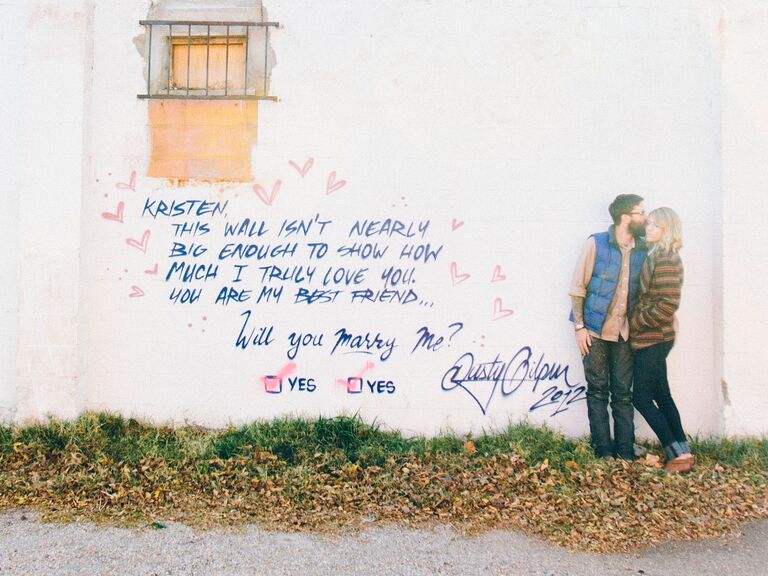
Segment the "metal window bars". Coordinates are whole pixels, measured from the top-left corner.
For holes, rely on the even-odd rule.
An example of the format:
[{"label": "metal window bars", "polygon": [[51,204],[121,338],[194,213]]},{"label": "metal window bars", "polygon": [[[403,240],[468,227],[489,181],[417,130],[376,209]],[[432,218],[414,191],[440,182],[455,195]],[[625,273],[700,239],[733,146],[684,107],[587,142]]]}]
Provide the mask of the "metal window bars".
[{"label": "metal window bars", "polygon": [[[279,22],[158,20],[141,20],[139,24],[148,27],[147,80],[146,93],[136,95],[141,99],[187,99],[210,100],[266,100],[277,101],[277,97],[267,94],[269,39],[270,28],[279,28]],[[255,82],[249,91],[248,83],[249,76],[257,77],[248,70],[252,31],[262,29],[264,33],[263,87],[260,94]],[[167,77],[162,87],[157,87],[158,81],[152,76],[153,54],[152,50],[153,38],[153,30],[159,27],[163,31],[167,30],[168,47],[167,60]],[[192,54],[193,46],[205,46],[205,56],[204,87],[191,87]],[[211,85],[211,46],[224,46],[224,74],[223,91],[217,82]],[[242,69],[238,74],[242,73],[242,90],[232,90],[230,74],[230,53],[233,46],[242,46]],[[175,55],[175,47],[182,48],[186,47],[186,66],[177,66],[180,53]],[[174,71],[183,69],[186,74],[185,82],[180,87]],[[211,27],[225,29],[225,36],[212,36]],[[193,27],[206,29],[204,34],[193,34]],[[180,27],[186,34],[174,35],[174,27]],[[232,35],[232,28],[244,30],[244,34]]]}]

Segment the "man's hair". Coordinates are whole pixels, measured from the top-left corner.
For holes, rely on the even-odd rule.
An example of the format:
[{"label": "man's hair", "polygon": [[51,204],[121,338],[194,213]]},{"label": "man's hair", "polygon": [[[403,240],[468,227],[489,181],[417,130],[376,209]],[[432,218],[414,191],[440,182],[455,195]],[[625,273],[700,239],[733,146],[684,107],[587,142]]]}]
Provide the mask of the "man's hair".
[{"label": "man's hair", "polygon": [[620,224],[622,215],[630,213],[632,209],[644,200],[641,196],[634,194],[619,194],[613,201],[609,207],[609,212],[615,225]]}]

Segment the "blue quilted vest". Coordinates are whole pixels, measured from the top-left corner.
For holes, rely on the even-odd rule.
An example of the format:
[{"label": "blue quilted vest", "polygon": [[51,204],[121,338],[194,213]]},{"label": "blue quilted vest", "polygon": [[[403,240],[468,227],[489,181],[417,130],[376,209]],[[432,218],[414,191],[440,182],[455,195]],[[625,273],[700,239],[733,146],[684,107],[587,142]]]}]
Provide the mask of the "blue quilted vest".
[{"label": "blue quilted vest", "polygon": [[[621,269],[621,252],[617,244],[612,226],[608,231],[592,235],[596,244],[596,252],[595,263],[584,304],[584,323],[589,330],[597,334],[601,333],[608,309],[618,286]],[[632,309],[637,300],[642,265],[647,255],[647,249],[644,243],[640,239],[636,239],[635,245],[630,254],[630,272],[627,316],[631,314]]]}]

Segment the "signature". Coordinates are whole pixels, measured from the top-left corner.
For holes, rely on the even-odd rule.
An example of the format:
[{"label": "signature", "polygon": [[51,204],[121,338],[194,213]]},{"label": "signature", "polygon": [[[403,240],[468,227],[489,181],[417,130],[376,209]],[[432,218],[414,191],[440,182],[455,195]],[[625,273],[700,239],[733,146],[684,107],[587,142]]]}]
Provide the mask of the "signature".
[{"label": "signature", "polygon": [[539,399],[529,407],[529,413],[548,407],[552,407],[551,417],[566,411],[573,403],[586,400],[586,387],[578,383],[572,384],[568,377],[569,366],[549,361],[543,352],[536,360],[532,349],[528,346],[523,346],[507,361],[502,360],[498,354],[492,361],[477,362],[472,352],[464,352],[444,374],[440,386],[445,392],[461,388],[470,396],[485,415],[498,389],[504,398],[515,394],[523,385],[530,386],[531,393],[539,393]]}]

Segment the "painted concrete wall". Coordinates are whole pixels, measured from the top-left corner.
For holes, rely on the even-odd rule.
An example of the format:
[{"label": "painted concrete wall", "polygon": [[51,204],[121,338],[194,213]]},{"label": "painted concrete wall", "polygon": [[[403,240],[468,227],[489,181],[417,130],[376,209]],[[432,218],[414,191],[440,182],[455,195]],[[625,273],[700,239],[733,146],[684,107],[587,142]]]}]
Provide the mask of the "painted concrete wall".
[{"label": "painted concrete wall", "polygon": [[765,168],[768,151],[768,99],[768,80],[765,73],[768,64],[762,56],[768,46],[768,38],[764,32],[768,26],[768,6],[761,2],[726,2],[721,23],[723,62],[723,256],[722,260],[723,304],[723,353],[722,386],[725,393],[725,430],[733,434],[757,433],[766,434],[768,427],[764,415],[768,405],[768,380],[762,362],[766,350],[761,335],[768,322],[768,288],[765,283],[762,267],[766,261],[762,249],[768,241],[768,201],[766,194],[768,179]]},{"label": "painted concrete wall", "polygon": [[5,85],[11,88],[3,98],[5,116],[3,157],[9,168],[7,212],[3,211],[4,227],[3,234],[8,236],[3,255],[8,282],[3,282],[3,302],[11,303],[14,319],[3,323],[10,329],[2,337],[3,364],[0,390],[12,403],[18,416],[35,416],[51,413],[73,417],[79,408],[77,327],[80,256],[80,216],[82,207],[84,140],[87,133],[86,102],[90,92],[88,68],[92,7],[81,1],[46,3],[14,2],[4,11],[3,26],[9,52],[3,59]]},{"label": "painted concrete wall", "polygon": [[[686,281],[680,315],[681,332],[669,362],[672,386],[689,433],[753,433],[765,430],[758,415],[767,404],[756,341],[739,329],[743,320],[754,330],[767,312],[759,287],[741,280],[753,267],[754,228],[740,224],[765,213],[759,157],[763,127],[739,102],[759,102],[762,89],[754,75],[740,77],[761,54],[758,44],[768,24],[757,3],[683,2],[341,2],[270,2],[269,17],[283,25],[270,39],[276,60],[270,86],[279,102],[258,102],[258,135],[251,156],[253,182],[182,182],[147,177],[153,143],[147,102],[135,97],[146,88],[139,21],[149,14],[149,2],[33,2],[15,7],[24,35],[23,95],[16,194],[17,212],[5,228],[17,274],[2,294],[6,326],[0,345],[4,361],[0,400],[19,419],[106,409],[161,421],[190,421],[214,426],[283,414],[358,413],[407,432],[476,431],[527,418],[579,435],[587,431],[581,363],[567,318],[569,277],[581,244],[589,233],[608,227],[607,205],[618,192],[645,195],[647,207],[671,205],[684,219]],[[233,258],[227,243],[295,244],[297,249],[261,260]],[[389,220],[413,225],[414,238],[375,225],[367,238],[354,233],[355,222]],[[343,333],[381,339],[381,346],[363,355],[353,339],[335,346]],[[354,242],[378,244],[382,258],[343,254]],[[475,383],[466,378],[470,355],[494,374]],[[202,265],[209,277],[183,282],[180,262]],[[399,257],[406,245],[429,244],[433,257]],[[53,73],[67,89],[55,100],[44,86]],[[247,218],[254,224],[252,237],[226,236]],[[391,287],[381,276],[389,269],[402,269],[404,282]],[[365,289],[386,298],[416,299],[409,303],[365,301]],[[77,30],[50,50],[54,28]],[[293,355],[291,334],[313,335]],[[200,214],[163,215],[171,203]],[[199,257],[184,256],[176,243],[197,246]],[[310,229],[306,234],[285,232],[299,219]],[[312,280],[294,275],[315,266]],[[435,339],[418,345],[426,327]],[[200,299],[182,304],[185,289]],[[499,369],[508,367],[506,380],[495,383]],[[19,66],[5,65],[3,75],[19,73]],[[346,270],[324,286],[324,275]],[[650,433],[637,417],[639,434]]]},{"label": "painted concrete wall", "polygon": [[[19,91],[10,91],[3,99],[0,108],[0,123],[4,128],[5,136],[0,141],[0,164],[3,168],[4,177],[0,182],[0,200],[4,209],[0,211],[0,243],[4,247],[0,255],[0,284],[4,287],[0,292],[0,420],[11,420],[15,407],[17,331],[18,292],[17,269],[20,232],[18,225],[19,204],[20,200],[17,191],[20,180],[16,151],[20,143],[20,125],[18,113],[22,99]],[[0,8],[7,17],[0,22],[0,41],[8,48],[0,63],[0,81],[8,87],[21,76],[24,50],[25,29],[17,26],[22,23],[21,8],[18,4],[3,2]]]}]

